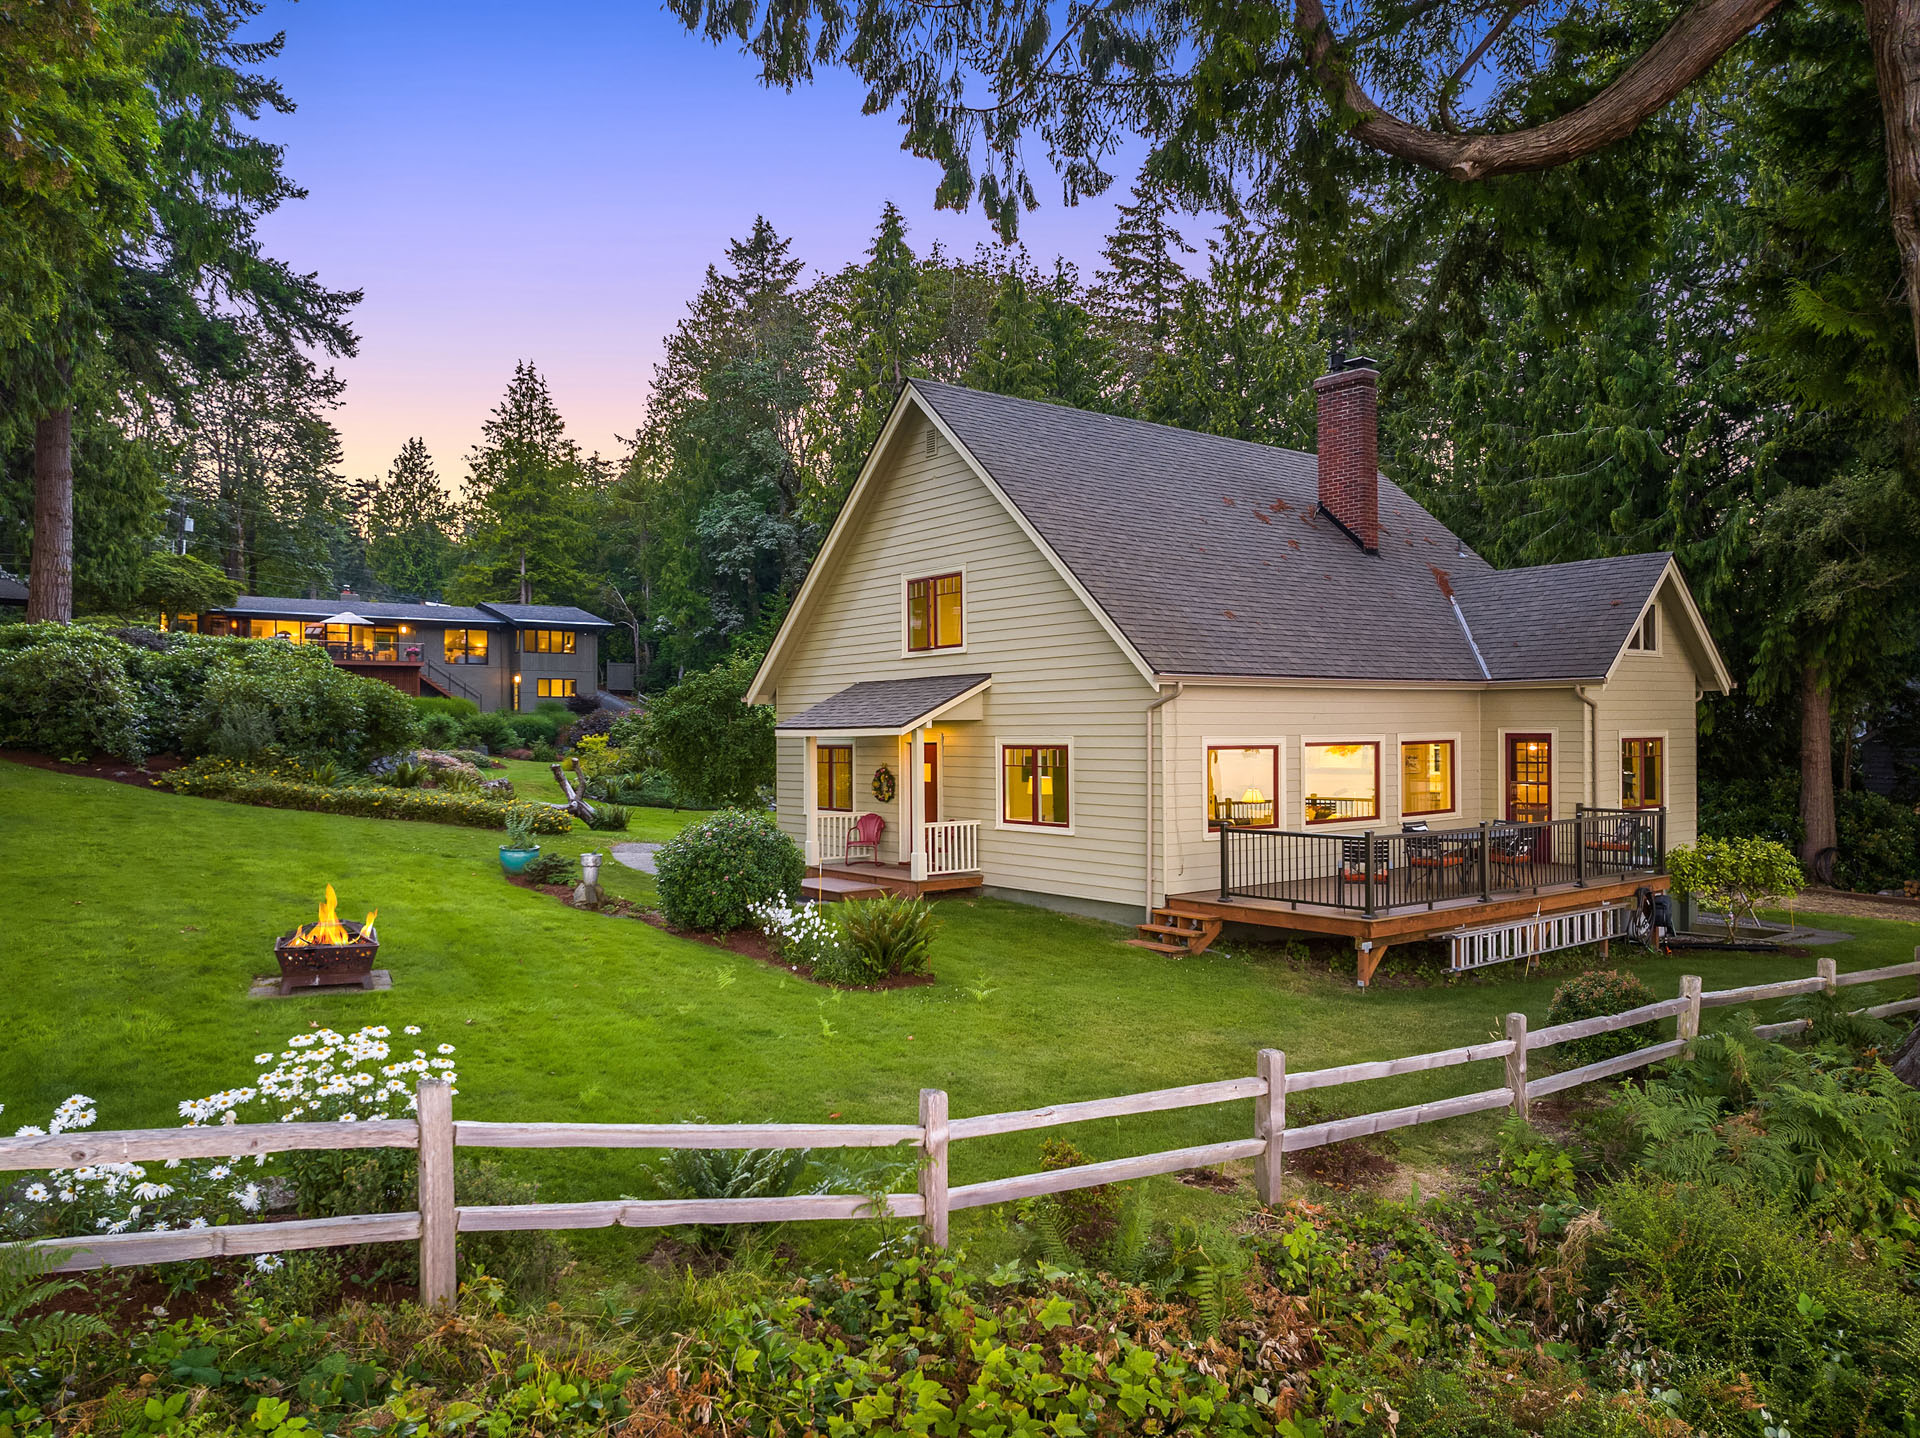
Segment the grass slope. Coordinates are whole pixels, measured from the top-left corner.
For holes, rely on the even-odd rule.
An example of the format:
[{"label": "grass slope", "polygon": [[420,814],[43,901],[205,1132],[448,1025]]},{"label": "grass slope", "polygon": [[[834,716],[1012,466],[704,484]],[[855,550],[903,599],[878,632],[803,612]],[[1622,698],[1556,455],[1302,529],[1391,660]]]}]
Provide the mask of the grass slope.
[{"label": "grass slope", "polygon": [[[76,1090],[100,1101],[100,1128],[173,1124],[176,1101],[247,1081],[253,1056],[309,1025],[424,1024],[427,1039],[457,1043],[462,1080],[456,1113],[475,1119],[630,1121],[674,1119],[912,1121],[921,1086],[947,1088],[955,1115],[1027,1107],[1251,1073],[1257,1047],[1283,1047],[1294,1070],[1446,1047],[1497,1036],[1510,1009],[1542,1022],[1556,980],[1503,969],[1452,986],[1356,991],[1348,980],[1232,943],[1180,963],[1124,945],[1119,927],[991,900],[942,900],[936,986],[874,994],[830,993],[758,963],[630,921],[582,913],[501,880],[492,833],[449,826],[276,811],[148,791],[1,763],[0,986],[7,995],[0,1087],[8,1127],[37,1122]],[[250,1001],[249,979],[273,970],[272,937],[310,916],[329,881],[349,918],[375,907],[393,991]],[[1097,1158],[1250,1133],[1250,1104],[1083,1125],[1068,1134]],[[603,1198],[635,1190],[638,1155],[582,1152],[515,1155],[555,1199]],[[1362,1112],[1496,1085],[1498,1065],[1476,1065],[1317,1094],[1321,1114]],[[1688,970],[1714,988],[1806,975],[1810,960],[1748,956],[1642,959],[1629,965],[1665,996]],[[1040,1134],[964,1143],[954,1153],[956,1183],[1032,1168]],[[1913,925],[1849,919],[1857,939],[1833,950],[1845,970],[1912,957]],[[628,834],[575,833],[552,841],[568,853],[670,835],[691,816],[640,808]],[[1414,1152],[1483,1142],[1492,1120],[1474,1119],[1404,1134]],[[602,874],[616,891],[645,898],[652,881],[609,862]],[[547,797],[536,765],[513,772],[524,796]]]}]

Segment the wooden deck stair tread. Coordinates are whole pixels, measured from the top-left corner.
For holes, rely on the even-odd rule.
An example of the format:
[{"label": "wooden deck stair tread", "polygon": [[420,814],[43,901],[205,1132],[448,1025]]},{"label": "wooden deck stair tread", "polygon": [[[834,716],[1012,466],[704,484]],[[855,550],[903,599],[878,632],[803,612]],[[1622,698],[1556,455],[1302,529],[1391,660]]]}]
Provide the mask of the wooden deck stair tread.
[{"label": "wooden deck stair tread", "polygon": [[881,897],[886,892],[881,887],[866,881],[829,876],[810,876],[803,879],[802,892],[823,900],[842,900],[852,898],[864,898]]},{"label": "wooden deck stair tread", "polygon": [[1170,907],[1155,907],[1152,921],[1136,925],[1140,937],[1126,942],[1130,945],[1162,953],[1192,956],[1203,952],[1219,937],[1224,921],[1218,917],[1195,910]]}]

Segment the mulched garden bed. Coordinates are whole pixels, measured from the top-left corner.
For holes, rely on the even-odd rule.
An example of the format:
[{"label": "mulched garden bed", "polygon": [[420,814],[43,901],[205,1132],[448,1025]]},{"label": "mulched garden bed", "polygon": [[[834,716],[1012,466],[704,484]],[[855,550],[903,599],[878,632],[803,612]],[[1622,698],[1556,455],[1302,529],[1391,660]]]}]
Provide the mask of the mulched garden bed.
[{"label": "mulched garden bed", "polygon": [[156,776],[182,766],[186,761],[177,755],[154,755],[147,758],[143,767],[113,756],[98,754],[85,763],[70,763],[38,752],[13,749],[0,749],[0,760],[60,773],[103,779],[146,788]]}]

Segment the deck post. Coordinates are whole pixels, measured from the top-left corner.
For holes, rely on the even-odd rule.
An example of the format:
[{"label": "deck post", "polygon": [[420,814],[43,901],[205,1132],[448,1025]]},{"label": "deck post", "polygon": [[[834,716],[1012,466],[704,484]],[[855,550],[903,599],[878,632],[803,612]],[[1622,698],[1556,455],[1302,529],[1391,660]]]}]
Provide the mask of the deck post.
[{"label": "deck post", "polygon": [[451,1085],[441,1079],[421,1079],[416,1088],[418,1131],[418,1209],[420,1217],[419,1285],[420,1301],[429,1306],[452,1306],[457,1295],[456,1244],[457,1213],[454,1188],[454,1130],[451,1112]]},{"label": "deck post", "polygon": [[1524,1013],[1508,1013],[1505,1030],[1506,1037],[1514,1043],[1513,1051],[1506,1057],[1505,1065],[1507,1084],[1511,1095],[1510,1104],[1513,1114],[1524,1121],[1529,1115],[1527,1092],[1527,1043],[1528,1020]]},{"label": "deck post", "polygon": [[1667,873],[1667,808],[1663,806],[1656,811],[1656,855],[1655,872],[1661,874]]},{"label": "deck post", "polygon": [[1680,996],[1687,1001],[1688,1007],[1676,1016],[1675,1038],[1687,1044],[1686,1057],[1692,1057],[1692,1045],[1699,1035],[1701,1017],[1703,982],[1699,975],[1683,975],[1680,980]]},{"label": "deck post", "polygon": [[1364,892],[1365,904],[1363,912],[1365,917],[1374,917],[1376,912],[1374,880],[1375,852],[1375,830],[1369,830],[1364,833],[1363,869],[1365,883]]},{"label": "deck post", "polygon": [[1576,887],[1585,887],[1587,878],[1586,870],[1587,828],[1584,804],[1575,803]]},{"label": "deck post", "polygon": [[1483,820],[1479,826],[1480,831],[1478,849],[1479,886],[1481,901],[1486,904],[1491,901],[1490,886],[1490,845],[1491,823]]},{"label": "deck post", "polygon": [[1823,984],[1825,994],[1830,995],[1837,993],[1837,961],[1831,957],[1821,957],[1816,960],[1816,974]]},{"label": "deck post", "polygon": [[1231,825],[1223,820],[1219,828],[1220,899],[1223,903],[1231,899],[1232,893],[1230,861],[1230,843]]},{"label": "deck post", "polygon": [[924,1204],[923,1226],[929,1243],[943,1249],[949,1242],[949,1100],[946,1091],[924,1088],[920,1093],[919,1119],[923,1129],[922,1147],[924,1158],[919,1177],[919,1188]]},{"label": "deck post", "polygon": [[822,858],[818,835],[818,813],[817,774],[818,738],[814,735],[807,735],[804,740],[804,753],[802,773],[805,821],[804,862],[809,867],[821,864]]},{"label": "deck post", "polygon": [[1283,1143],[1286,1124],[1286,1058],[1283,1051],[1264,1049],[1257,1052],[1257,1076],[1267,1085],[1266,1092],[1255,1100],[1255,1137],[1265,1140],[1266,1148],[1255,1160],[1254,1179],[1257,1197],[1262,1206],[1270,1208],[1279,1203],[1284,1169]]}]

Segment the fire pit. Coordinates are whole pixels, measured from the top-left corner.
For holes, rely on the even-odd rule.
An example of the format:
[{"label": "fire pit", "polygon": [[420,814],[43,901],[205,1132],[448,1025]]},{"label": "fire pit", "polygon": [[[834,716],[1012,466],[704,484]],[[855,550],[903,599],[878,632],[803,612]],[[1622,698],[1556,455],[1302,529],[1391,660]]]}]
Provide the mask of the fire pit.
[{"label": "fire pit", "polygon": [[275,944],[275,955],[281,972],[280,995],[285,996],[300,988],[353,985],[372,987],[373,962],[378,950],[378,939],[374,924],[378,910],[369,913],[362,924],[339,921],[335,890],[328,884],[316,923],[283,936]]}]

